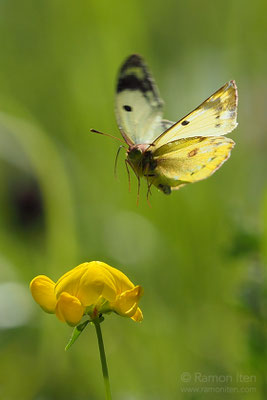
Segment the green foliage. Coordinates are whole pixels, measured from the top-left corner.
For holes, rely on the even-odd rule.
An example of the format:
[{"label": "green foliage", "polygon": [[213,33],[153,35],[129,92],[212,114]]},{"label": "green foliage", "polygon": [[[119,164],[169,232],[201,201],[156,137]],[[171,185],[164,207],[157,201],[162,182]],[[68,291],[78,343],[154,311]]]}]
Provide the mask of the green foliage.
[{"label": "green foliage", "polygon": [[70,339],[65,348],[65,351],[67,351],[75,342],[86,327],[90,321],[88,320],[86,320],[86,321],[80,324],[75,327],[74,328],[71,336]]}]

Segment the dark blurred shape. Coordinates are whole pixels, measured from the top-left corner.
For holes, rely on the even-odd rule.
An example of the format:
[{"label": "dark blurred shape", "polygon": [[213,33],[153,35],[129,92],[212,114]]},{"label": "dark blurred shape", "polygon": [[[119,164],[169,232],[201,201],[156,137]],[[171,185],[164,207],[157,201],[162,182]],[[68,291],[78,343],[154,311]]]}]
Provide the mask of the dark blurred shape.
[{"label": "dark blurred shape", "polygon": [[260,320],[267,320],[266,301],[266,274],[264,266],[259,263],[254,262],[251,266],[248,271],[248,275],[246,279],[240,286],[239,293],[239,297],[242,305],[245,309],[253,314],[254,318],[258,318]]},{"label": "dark blurred shape", "polygon": [[246,333],[247,339],[248,357],[250,364],[257,379],[258,385],[261,384],[261,390],[263,394],[262,398],[266,398],[267,392],[266,360],[267,350],[267,333],[266,329],[267,323],[267,311],[266,270],[265,266],[259,262],[254,262],[248,270],[248,275],[246,279],[240,287],[240,294],[239,298],[243,309],[246,311],[248,319],[247,320]]},{"label": "dark blurred shape", "polygon": [[234,231],[232,239],[231,245],[228,249],[228,254],[233,257],[240,257],[252,255],[256,255],[260,250],[260,246],[261,240],[260,233],[245,228],[240,227]]},{"label": "dark blurred shape", "polygon": [[254,324],[256,323],[251,323],[248,327],[248,340],[249,348],[251,351],[251,356],[252,356],[258,359],[259,358],[265,358],[267,354],[266,348],[267,340],[266,334],[263,329],[261,329],[260,325]]},{"label": "dark blurred shape", "polygon": [[38,227],[40,228],[44,226],[44,213],[43,200],[40,188],[37,181],[34,177],[26,174],[18,177],[10,176],[8,182],[8,205],[10,209],[12,222],[16,225],[24,229],[29,229]]}]

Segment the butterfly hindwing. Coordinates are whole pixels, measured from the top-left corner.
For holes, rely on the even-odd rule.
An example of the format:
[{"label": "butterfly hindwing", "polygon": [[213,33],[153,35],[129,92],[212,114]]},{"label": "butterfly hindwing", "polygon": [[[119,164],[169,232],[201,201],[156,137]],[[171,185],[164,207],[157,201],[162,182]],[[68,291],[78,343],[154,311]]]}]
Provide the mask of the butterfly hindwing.
[{"label": "butterfly hindwing", "polygon": [[155,136],[158,137],[172,126],[176,123],[175,122],[164,119],[162,119],[156,124],[155,128],[154,133],[155,131]]},{"label": "butterfly hindwing", "polygon": [[177,189],[183,185],[188,183],[192,183],[206,178],[213,174],[229,157],[232,149],[235,143],[232,139],[222,136],[212,137],[200,137],[186,138],[168,143],[152,152],[152,158],[151,167],[147,174],[150,178],[150,182],[166,193],[170,193],[170,189]]},{"label": "butterfly hindwing", "polygon": [[120,69],[116,91],[115,107],[117,120],[119,128],[125,140],[129,144],[137,144],[152,143],[157,136],[165,130],[163,126],[160,132],[158,128],[161,124],[162,112],[162,101],[159,96],[158,91],[150,74],[140,55],[131,55],[125,62]]},{"label": "butterfly hindwing", "polygon": [[237,125],[236,119],[237,115],[237,89],[234,81],[230,81],[221,88],[206,100],[197,108],[172,126],[163,133],[154,141],[153,146],[159,147],[169,142],[171,142],[181,138],[200,136],[218,136],[226,134],[232,131]]}]

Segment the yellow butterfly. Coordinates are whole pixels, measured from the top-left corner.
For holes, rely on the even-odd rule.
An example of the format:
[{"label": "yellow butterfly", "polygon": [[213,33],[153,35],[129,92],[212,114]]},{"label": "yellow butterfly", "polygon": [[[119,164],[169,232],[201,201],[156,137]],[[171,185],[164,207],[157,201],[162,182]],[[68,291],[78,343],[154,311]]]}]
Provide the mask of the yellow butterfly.
[{"label": "yellow butterfly", "polygon": [[222,136],[232,131],[237,125],[237,103],[238,99],[235,81],[228,82],[193,111],[175,123],[167,120],[162,119],[162,109],[163,103],[159,96],[156,86],[142,58],[138,55],[131,55],[124,63],[120,70],[117,84],[116,97],[116,115],[119,128],[124,139],[128,146],[127,152],[126,165],[131,167],[138,179],[138,194],[140,183],[140,177],[145,176],[148,182],[148,194],[152,184],[164,193],[168,194],[186,184],[196,182],[210,176],[229,158],[231,151],[235,144],[232,139]]}]

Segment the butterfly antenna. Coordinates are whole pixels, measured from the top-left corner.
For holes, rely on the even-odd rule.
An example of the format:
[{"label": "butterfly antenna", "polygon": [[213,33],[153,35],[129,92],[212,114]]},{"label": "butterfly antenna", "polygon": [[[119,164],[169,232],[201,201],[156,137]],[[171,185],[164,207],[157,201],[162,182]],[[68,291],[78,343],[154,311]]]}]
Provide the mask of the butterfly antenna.
[{"label": "butterfly antenna", "polygon": [[131,178],[129,169],[128,165],[128,161],[126,160],[125,160],[125,164],[127,172],[128,178],[129,188],[129,192],[131,192]]},{"label": "butterfly antenna", "polygon": [[114,169],[114,174],[116,180],[117,178],[117,166],[118,158],[121,148],[125,146],[120,145],[116,154]]},{"label": "butterfly antenna", "polygon": [[[112,138],[121,142],[123,143],[125,142],[121,139],[112,135],[98,131],[94,129],[90,129],[90,132],[99,134]],[[122,147],[124,147],[123,145]]]}]

